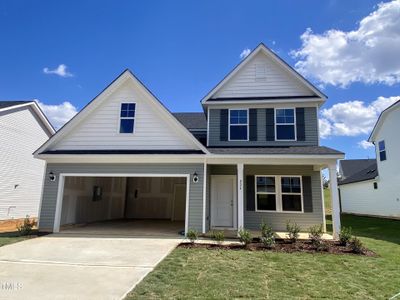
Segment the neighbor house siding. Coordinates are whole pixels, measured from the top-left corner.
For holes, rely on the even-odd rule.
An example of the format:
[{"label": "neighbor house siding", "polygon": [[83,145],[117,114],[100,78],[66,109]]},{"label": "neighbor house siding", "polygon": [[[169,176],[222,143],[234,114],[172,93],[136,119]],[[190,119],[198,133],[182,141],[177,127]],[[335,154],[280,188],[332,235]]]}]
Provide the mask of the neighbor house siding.
[{"label": "neighbor house siding", "polygon": [[59,175],[61,173],[106,173],[111,175],[119,173],[128,174],[156,174],[182,174],[187,174],[192,175],[195,171],[199,176],[199,183],[194,183],[190,179],[189,210],[189,218],[188,222],[189,227],[200,231],[202,229],[203,215],[203,164],[47,164],[47,173],[51,171],[57,176],[57,180],[52,183],[46,175],[45,179],[40,220],[39,229],[43,231],[52,231],[53,229],[56,205],[58,187]]},{"label": "neighbor house siding", "polygon": [[[218,91],[212,98],[256,97],[264,96],[266,97],[277,96],[308,96],[313,95],[313,92],[302,84],[291,74],[261,52],[253,58]],[[256,65],[265,65],[265,78],[256,78]]]},{"label": "neighbor house siding", "polygon": [[45,162],[34,158],[32,153],[44,143],[51,134],[42,124],[36,114],[30,106],[22,107],[0,112],[0,151],[1,155],[0,162],[0,220],[9,219],[23,218],[27,216],[34,217],[38,216]]},{"label": "neighbor house siding", "polygon": [[244,219],[244,227],[248,229],[258,230],[263,221],[270,225],[276,231],[286,231],[286,222],[290,220],[300,225],[303,231],[305,231],[311,226],[324,223],[324,218],[322,202],[320,171],[313,171],[313,166],[277,166],[249,165],[244,167],[244,172],[245,188],[246,186],[246,176],[263,175],[294,175],[311,176],[312,198],[313,212],[295,213],[269,212],[265,212],[247,211],[247,201],[255,201],[255,199],[247,199],[246,192],[244,196],[245,198],[244,208],[245,206]]},{"label": "neighbor house siding", "polygon": [[305,133],[305,141],[292,141],[288,142],[280,141],[266,141],[266,108],[257,108],[257,141],[222,141],[220,137],[220,113],[221,109],[209,109],[209,146],[260,146],[286,146],[290,145],[303,146],[315,146],[319,144],[318,131],[317,107],[304,107]]}]

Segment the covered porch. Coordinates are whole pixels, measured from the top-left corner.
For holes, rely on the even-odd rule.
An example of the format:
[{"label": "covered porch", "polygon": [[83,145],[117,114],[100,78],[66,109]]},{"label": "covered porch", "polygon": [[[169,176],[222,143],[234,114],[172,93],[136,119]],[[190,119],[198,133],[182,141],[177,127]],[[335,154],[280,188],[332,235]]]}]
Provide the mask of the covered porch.
[{"label": "covered porch", "polygon": [[[299,224],[303,232],[308,231],[309,227],[321,224],[326,233],[326,224],[322,176],[322,169],[328,169],[329,173],[332,208],[333,237],[337,238],[340,231],[340,212],[336,172],[336,162],[339,157],[336,155],[329,157],[325,155],[325,157],[287,157],[283,158],[275,157],[227,158],[215,160],[208,158],[205,171],[206,177],[206,192],[203,233],[207,235],[214,230],[223,230],[227,236],[235,235],[241,227],[251,231],[256,237],[260,228],[261,223],[266,223],[283,239],[286,235],[286,222],[290,221]],[[326,235],[325,239],[330,239],[330,235]]]}]

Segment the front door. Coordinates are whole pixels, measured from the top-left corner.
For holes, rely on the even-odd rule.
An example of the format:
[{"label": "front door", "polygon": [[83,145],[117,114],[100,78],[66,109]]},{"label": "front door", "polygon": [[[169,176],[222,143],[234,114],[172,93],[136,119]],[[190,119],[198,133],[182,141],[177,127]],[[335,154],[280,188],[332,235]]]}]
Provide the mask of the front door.
[{"label": "front door", "polygon": [[237,205],[236,188],[236,175],[212,175],[211,178],[211,227],[230,228],[236,228],[236,209]]}]

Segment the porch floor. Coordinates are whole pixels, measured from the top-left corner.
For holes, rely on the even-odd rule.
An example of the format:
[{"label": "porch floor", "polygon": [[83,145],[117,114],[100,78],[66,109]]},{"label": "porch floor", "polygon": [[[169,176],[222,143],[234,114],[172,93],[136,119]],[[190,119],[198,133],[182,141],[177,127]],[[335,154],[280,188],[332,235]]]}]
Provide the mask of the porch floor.
[{"label": "porch floor", "polygon": [[59,234],[78,235],[93,235],[117,237],[171,237],[175,238],[180,237],[184,237],[179,233],[184,230],[185,226],[184,222],[177,221],[159,220],[150,219],[148,220],[135,220],[125,219],[123,220],[117,220],[97,222],[79,225],[68,226],[61,229]]}]

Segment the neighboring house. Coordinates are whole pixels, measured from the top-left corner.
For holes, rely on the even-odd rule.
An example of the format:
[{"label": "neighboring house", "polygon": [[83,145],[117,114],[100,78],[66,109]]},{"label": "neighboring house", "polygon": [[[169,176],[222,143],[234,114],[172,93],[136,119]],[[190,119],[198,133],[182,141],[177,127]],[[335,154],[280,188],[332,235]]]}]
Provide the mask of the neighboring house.
[{"label": "neighboring house", "polygon": [[45,162],[38,160],[33,157],[33,152],[49,138],[55,131],[35,101],[0,101],[0,220],[25,218],[27,215],[31,217],[38,217],[44,171],[45,171]]},{"label": "neighboring house", "polygon": [[258,229],[262,221],[269,223],[276,231],[285,231],[287,219],[296,222],[304,229],[316,224],[325,224],[324,204],[321,183],[321,169],[329,167],[330,173],[335,174],[332,186],[333,218],[335,234],[340,227],[336,172],[336,160],[344,157],[343,153],[319,145],[318,110],[327,98],[262,43],[201,100],[204,113],[170,113],[161,103],[129,70],[125,71],[47,142],[34,153],[36,157],[47,161],[47,174],[44,185],[41,214],[39,224],[40,230],[57,232],[66,225],[124,218],[180,221],[185,231],[192,228],[204,233],[212,229]]},{"label": "neighboring house", "polygon": [[369,139],[375,146],[377,160],[344,160],[340,161],[340,169],[345,170],[344,175],[339,181],[342,211],[345,213],[400,218],[400,156],[399,152],[400,146],[400,140],[398,130],[400,127],[400,100],[382,112],[373,130]]}]

